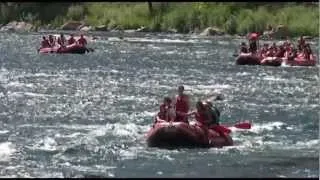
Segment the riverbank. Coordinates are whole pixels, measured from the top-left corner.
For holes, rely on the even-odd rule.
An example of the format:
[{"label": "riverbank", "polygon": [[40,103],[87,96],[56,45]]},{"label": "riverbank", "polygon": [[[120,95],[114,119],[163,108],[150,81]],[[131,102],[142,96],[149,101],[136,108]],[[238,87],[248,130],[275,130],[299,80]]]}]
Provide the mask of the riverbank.
[{"label": "riverbank", "polygon": [[[302,36],[319,36],[319,6],[313,4],[283,3],[271,3],[267,5],[259,3],[173,3],[110,3],[103,2],[99,3],[70,3],[56,15],[54,9],[59,9],[59,5],[53,6],[51,18],[43,19],[40,12],[36,11],[36,4],[32,12],[22,11],[26,15],[21,19],[10,19],[12,20],[28,22],[26,26],[29,31],[62,29],[63,30],[100,31],[114,31],[131,30],[135,32],[158,32],[181,33],[191,33],[200,34],[206,36],[227,34],[232,35],[236,34],[241,36],[245,35],[249,32],[259,32],[267,37],[280,38]],[[23,26],[15,22],[1,28],[2,31],[19,29],[18,26],[23,30]],[[45,7],[41,7],[44,12]]]}]

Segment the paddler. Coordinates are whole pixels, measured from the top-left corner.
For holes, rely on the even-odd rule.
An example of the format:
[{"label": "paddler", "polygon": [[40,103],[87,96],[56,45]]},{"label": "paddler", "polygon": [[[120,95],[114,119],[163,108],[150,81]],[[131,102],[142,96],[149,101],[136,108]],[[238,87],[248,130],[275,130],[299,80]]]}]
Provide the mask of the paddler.
[{"label": "paddler", "polygon": [[75,41],[73,34],[71,34],[69,39],[68,40],[68,44],[70,45],[76,43],[76,39]]},{"label": "paddler", "polygon": [[50,43],[49,42],[44,35],[42,38],[43,39],[41,43],[41,48],[49,48],[50,47]]},{"label": "paddler", "polygon": [[85,39],[83,34],[81,34],[79,39],[78,42],[79,45],[86,46],[87,44],[87,43],[86,39]]},{"label": "paddler", "polygon": [[155,121],[156,122],[173,122],[175,118],[175,113],[174,109],[172,105],[172,101],[170,97],[165,97],[162,104],[160,106],[160,111],[157,115]]},{"label": "paddler", "polygon": [[240,46],[240,53],[249,53],[249,51],[247,46],[245,42],[242,42]]},{"label": "paddler", "polygon": [[189,103],[189,96],[185,94],[184,93],[184,85],[183,87],[182,85],[178,87],[178,95],[176,95],[174,102],[174,104],[176,112],[176,117],[175,121],[180,122],[184,122],[188,123],[188,119],[187,115],[189,111],[190,106]]},{"label": "paddler", "polygon": [[61,47],[65,47],[66,41],[66,40],[63,34],[61,32],[60,37],[59,36],[57,41],[58,43]]},{"label": "paddler", "polygon": [[258,34],[256,33],[251,33],[249,37],[249,53],[250,51],[253,55],[254,54],[256,53],[258,48],[257,44]]},{"label": "paddler", "polygon": [[55,40],[53,36],[53,35],[50,34],[49,37],[49,43],[50,47],[54,47],[55,45]]},{"label": "paddler", "polygon": [[203,102],[203,103],[206,109],[211,117],[211,122],[209,122],[209,125],[219,125],[220,111],[214,106],[213,105],[210,101],[207,101]]}]

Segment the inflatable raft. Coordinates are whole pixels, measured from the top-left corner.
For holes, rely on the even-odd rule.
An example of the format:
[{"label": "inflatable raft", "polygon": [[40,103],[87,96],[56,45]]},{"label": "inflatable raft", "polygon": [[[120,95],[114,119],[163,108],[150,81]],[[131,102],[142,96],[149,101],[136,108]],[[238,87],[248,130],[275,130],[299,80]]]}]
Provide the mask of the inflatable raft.
[{"label": "inflatable raft", "polygon": [[[231,131],[227,129],[222,129],[219,133],[211,129],[209,129],[199,126],[196,124],[190,125],[186,123],[182,122],[158,122],[160,123],[155,123],[151,130],[147,133],[147,143],[149,147],[160,147],[164,148],[181,147],[216,147],[229,146],[233,145],[233,141],[229,134]],[[222,126],[219,127],[223,128]]]},{"label": "inflatable raft", "polygon": [[236,59],[236,64],[239,65],[260,65],[260,58],[257,56],[253,54],[249,53],[241,53]]},{"label": "inflatable raft", "polygon": [[63,54],[67,53],[76,54],[85,54],[85,53],[90,51],[85,47],[81,45],[75,44],[71,44],[73,45],[69,45],[64,48],[57,47],[45,48],[41,48],[39,49],[39,53],[58,53]]},{"label": "inflatable raft", "polygon": [[303,56],[298,56],[298,57],[293,59],[293,60],[286,59],[285,62],[286,65],[293,66],[315,66],[316,64],[316,57],[314,56],[310,56],[310,59],[308,60],[302,57]]},{"label": "inflatable raft", "polygon": [[263,59],[260,61],[261,66],[262,65],[273,66],[281,66],[282,62],[283,62],[283,58],[275,57],[267,57]]}]

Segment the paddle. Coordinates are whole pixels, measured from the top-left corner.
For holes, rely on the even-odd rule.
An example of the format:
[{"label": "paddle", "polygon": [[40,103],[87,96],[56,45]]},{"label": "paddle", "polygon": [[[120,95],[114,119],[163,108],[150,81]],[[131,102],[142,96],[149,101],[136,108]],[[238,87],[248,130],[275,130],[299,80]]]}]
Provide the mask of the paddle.
[{"label": "paddle", "polygon": [[224,125],[213,126],[212,129],[218,131],[229,134],[230,132],[231,134],[231,130],[228,128],[233,127],[240,129],[251,129],[251,123],[247,121],[244,122],[242,122],[236,123],[236,124],[232,126],[228,126]]},{"label": "paddle", "polygon": [[86,48],[86,51],[89,52],[94,52],[94,49],[92,48]]}]

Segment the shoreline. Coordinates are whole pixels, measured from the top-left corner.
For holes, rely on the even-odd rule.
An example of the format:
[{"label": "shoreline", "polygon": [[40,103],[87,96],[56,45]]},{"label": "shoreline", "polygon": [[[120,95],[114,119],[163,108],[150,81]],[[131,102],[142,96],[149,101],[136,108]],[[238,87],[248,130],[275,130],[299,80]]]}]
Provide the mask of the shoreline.
[{"label": "shoreline", "polygon": [[[0,4],[1,7],[7,10],[0,19],[0,31],[25,31],[30,32],[70,30],[88,32],[110,32],[129,33],[136,32],[153,33],[192,34],[204,36],[244,36],[250,32],[258,32],[266,37],[270,36],[274,39],[282,39],[302,36],[315,37],[319,37],[319,8],[316,4],[300,3],[278,3],[274,4],[248,3],[194,2],[184,3],[164,2],[151,2],[123,3],[101,2],[92,3],[88,2],[70,3],[65,4],[57,3],[42,4],[36,3],[31,7],[26,4],[12,3],[6,3]],[[44,12],[51,12],[49,15]]]},{"label": "shoreline", "polygon": [[[3,30],[2,28],[6,26],[12,26],[12,23],[18,23],[16,24],[23,23],[23,24],[27,22],[20,22],[15,21],[11,22],[6,25],[1,25],[0,23],[0,33],[15,33],[19,34],[32,33],[55,33],[60,34],[58,33],[62,32],[66,34],[70,33],[81,34],[81,33],[86,34],[101,34],[105,33],[118,34],[119,38],[123,36],[129,36],[133,34],[160,34],[185,35],[195,36],[205,38],[221,37],[239,39],[246,39],[247,35],[233,34],[226,34],[228,33],[209,35],[204,35],[200,32],[190,32],[186,33],[180,32],[174,32],[166,30],[164,31],[146,31],[140,30],[143,28],[135,29],[126,29],[118,30],[120,29],[102,30],[98,30],[92,29],[84,31],[80,29],[69,30],[65,30],[61,28],[51,28],[49,29],[44,26],[38,28],[24,29],[15,29],[14,27],[10,27],[7,29]],[[261,35],[260,40],[271,41],[278,40],[276,41],[286,40],[286,38],[271,38],[271,40],[268,36],[264,35]],[[307,40],[315,40],[320,37],[306,36],[302,36]],[[299,36],[286,36],[291,40],[295,40],[299,38]],[[33,27],[35,25],[29,24]],[[87,27],[86,25],[83,27]]]}]

